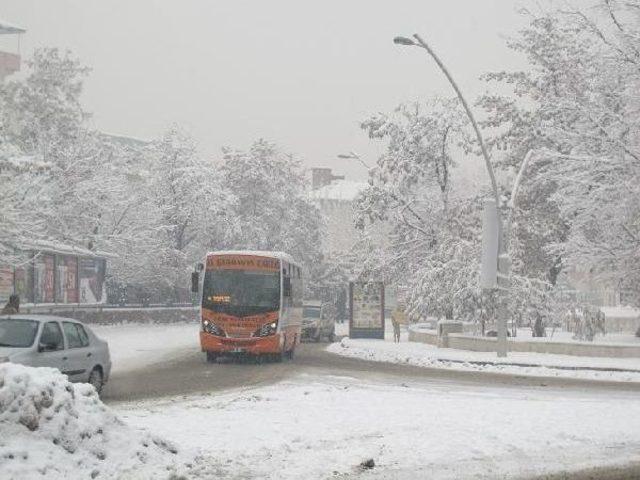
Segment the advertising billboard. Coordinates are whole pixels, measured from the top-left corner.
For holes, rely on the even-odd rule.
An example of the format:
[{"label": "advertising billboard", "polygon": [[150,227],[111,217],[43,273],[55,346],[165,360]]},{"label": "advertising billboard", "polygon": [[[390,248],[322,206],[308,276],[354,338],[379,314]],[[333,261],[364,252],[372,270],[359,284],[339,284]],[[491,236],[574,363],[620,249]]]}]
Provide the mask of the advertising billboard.
[{"label": "advertising billboard", "polygon": [[379,282],[351,282],[349,288],[350,321],[349,326],[349,334],[350,338],[371,338],[384,339],[384,313],[385,291],[383,283]]},{"label": "advertising billboard", "polygon": [[0,303],[5,304],[8,300],[10,295],[13,294],[13,290],[14,276],[13,269],[9,267],[0,267]]},{"label": "advertising billboard", "polygon": [[79,303],[78,286],[78,262],[77,257],[66,255],[56,255],[56,303]]},{"label": "advertising billboard", "polygon": [[54,294],[55,262],[55,256],[48,254],[41,254],[36,257],[34,261],[34,299],[36,303],[54,303],[55,299]]},{"label": "advertising billboard", "polygon": [[103,289],[105,274],[105,260],[98,258],[81,258],[79,260],[79,303],[104,303]]},{"label": "advertising billboard", "polygon": [[34,301],[32,288],[33,284],[33,273],[32,264],[26,260],[23,264],[15,268],[14,275],[14,283],[15,293],[19,295],[22,303],[31,303]]},{"label": "advertising billboard", "polygon": [[104,291],[106,268],[106,261],[105,257],[91,256],[92,252],[86,251],[88,255],[68,254],[61,251],[25,250],[20,253],[19,262],[14,266],[0,265],[0,302],[6,302],[9,296],[14,293],[19,295],[21,304],[57,303],[61,304],[82,303],[103,303],[107,300]]}]

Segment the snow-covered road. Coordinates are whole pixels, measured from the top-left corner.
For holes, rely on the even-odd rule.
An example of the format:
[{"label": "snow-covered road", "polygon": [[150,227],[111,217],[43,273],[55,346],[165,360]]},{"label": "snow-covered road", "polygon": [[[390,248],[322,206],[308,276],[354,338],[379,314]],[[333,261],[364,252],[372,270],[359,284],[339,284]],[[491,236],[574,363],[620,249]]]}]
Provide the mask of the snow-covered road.
[{"label": "snow-covered road", "polygon": [[[303,344],[294,361],[277,364],[207,364],[198,348],[196,324],[132,325],[93,328],[110,342],[115,371],[104,397],[114,413],[143,437],[148,433],[175,443],[180,453],[175,468],[188,479],[241,478],[293,479],[356,478],[414,479],[525,478],[544,473],[578,470],[594,466],[623,465],[640,460],[640,403],[636,386],[594,385],[592,389],[565,379],[545,379],[546,388],[539,380],[475,372],[461,372],[364,361],[328,353],[321,344]],[[375,463],[373,470],[365,471],[358,465],[371,458]],[[150,463],[147,478],[158,478]]]},{"label": "snow-covered road", "polygon": [[367,382],[351,376],[301,375],[270,386],[235,390],[224,394],[185,397],[118,405],[116,410],[130,425],[146,428],[204,456],[193,467],[194,473],[216,472],[233,478],[318,479],[333,476],[358,476],[363,473],[358,465],[371,457],[381,478],[398,479],[422,478],[445,479],[518,477],[544,473],[623,463],[640,460],[640,404],[635,393],[586,392],[538,388],[473,387],[451,384],[423,383],[399,378],[396,384]]},{"label": "snow-covered road", "polygon": [[115,373],[139,369],[155,364],[175,359],[193,351],[199,351],[199,323],[183,323],[167,324],[139,324],[93,325],[89,326],[98,336],[108,342],[112,361],[112,372]]}]

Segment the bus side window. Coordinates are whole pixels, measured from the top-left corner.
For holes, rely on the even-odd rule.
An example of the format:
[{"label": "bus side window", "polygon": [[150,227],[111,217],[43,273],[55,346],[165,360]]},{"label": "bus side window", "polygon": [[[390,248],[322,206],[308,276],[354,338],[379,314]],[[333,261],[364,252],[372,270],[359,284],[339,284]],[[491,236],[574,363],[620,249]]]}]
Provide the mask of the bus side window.
[{"label": "bus side window", "polygon": [[291,289],[292,287],[291,282],[291,278],[287,276],[288,277],[284,277],[283,282],[283,296],[286,297],[290,297],[291,295]]}]

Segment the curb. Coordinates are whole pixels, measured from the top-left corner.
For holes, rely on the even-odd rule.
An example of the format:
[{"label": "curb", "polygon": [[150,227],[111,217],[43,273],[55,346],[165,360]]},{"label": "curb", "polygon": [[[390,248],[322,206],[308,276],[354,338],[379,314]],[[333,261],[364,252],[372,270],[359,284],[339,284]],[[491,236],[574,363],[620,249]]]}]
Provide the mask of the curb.
[{"label": "curb", "polygon": [[574,371],[587,371],[610,372],[633,373],[640,373],[640,369],[627,369],[615,367],[600,367],[578,366],[546,365],[515,362],[504,363],[500,362],[498,363],[489,361],[469,360],[463,360],[441,359],[432,359],[437,362],[442,362],[462,364],[470,364],[482,366],[492,366],[496,367],[505,366],[512,366],[524,368],[539,368]]}]

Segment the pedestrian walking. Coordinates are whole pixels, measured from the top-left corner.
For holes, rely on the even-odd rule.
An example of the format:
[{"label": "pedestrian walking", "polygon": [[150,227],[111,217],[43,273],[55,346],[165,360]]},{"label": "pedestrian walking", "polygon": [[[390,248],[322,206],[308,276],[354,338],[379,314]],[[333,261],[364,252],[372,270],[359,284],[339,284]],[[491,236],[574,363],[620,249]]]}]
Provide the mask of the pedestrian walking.
[{"label": "pedestrian walking", "polygon": [[391,319],[394,333],[394,342],[399,344],[400,340],[400,328],[401,318],[405,315],[398,305],[391,315]]},{"label": "pedestrian walking", "polygon": [[19,313],[19,304],[20,302],[18,294],[11,294],[8,301],[0,313],[4,315],[7,315]]}]

